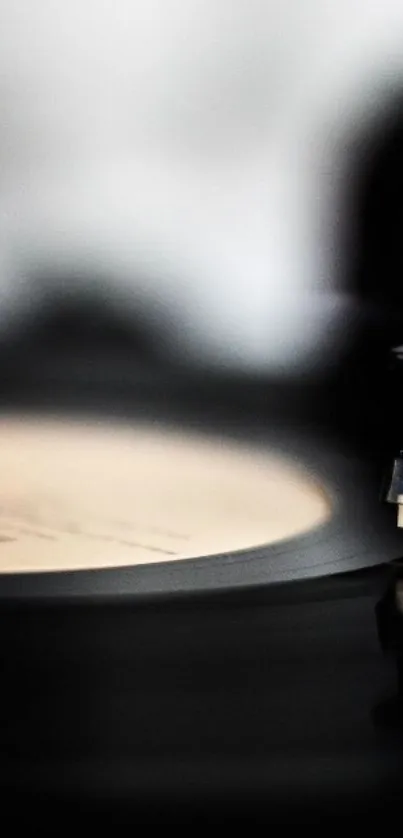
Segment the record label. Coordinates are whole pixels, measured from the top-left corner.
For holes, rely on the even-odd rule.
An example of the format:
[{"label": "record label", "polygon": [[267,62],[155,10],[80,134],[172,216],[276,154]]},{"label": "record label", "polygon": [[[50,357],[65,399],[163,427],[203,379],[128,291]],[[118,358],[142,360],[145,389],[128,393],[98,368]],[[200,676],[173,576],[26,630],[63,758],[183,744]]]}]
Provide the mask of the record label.
[{"label": "record label", "polygon": [[15,417],[0,420],[0,574],[87,569],[153,564],[252,549],[310,532],[328,521],[332,514],[332,502],[321,482],[301,465],[276,453],[216,437],[155,428],[148,426]]}]

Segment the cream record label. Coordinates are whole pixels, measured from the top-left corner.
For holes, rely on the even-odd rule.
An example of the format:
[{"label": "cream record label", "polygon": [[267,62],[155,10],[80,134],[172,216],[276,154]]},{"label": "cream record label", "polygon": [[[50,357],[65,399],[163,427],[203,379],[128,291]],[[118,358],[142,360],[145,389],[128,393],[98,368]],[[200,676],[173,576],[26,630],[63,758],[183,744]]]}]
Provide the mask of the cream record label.
[{"label": "cream record label", "polygon": [[332,511],[331,501],[323,487],[302,467],[269,451],[211,437],[144,426],[8,417],[0,420],[0,574],[118,567],[176,561],[256,548],[307,533],[328,521]]}]

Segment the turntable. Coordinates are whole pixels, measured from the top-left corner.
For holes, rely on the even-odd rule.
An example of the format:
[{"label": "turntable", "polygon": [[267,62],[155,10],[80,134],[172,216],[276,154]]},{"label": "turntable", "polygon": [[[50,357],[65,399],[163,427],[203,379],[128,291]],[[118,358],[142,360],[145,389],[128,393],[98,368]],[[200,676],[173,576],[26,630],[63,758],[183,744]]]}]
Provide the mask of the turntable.
[{"label": "turntable", "polygon": [[[384,450],[369,457],[354,443],[354,434],[341,436],[319,418],[328,397],[313,388],[311,396],[261,381],[238,384],[182,374],[134,376],[123,368],[100,373],[63,375],[61,368],[32,359],[15,387],[16,375],[2,380],[0,527],[0,600],[2,631],[2,786],[9,802],[24,801],[23,812],[30,819],[39,807],[49,812],[120,817],[126,822],[178,822],[195,817],[255,818],[271,822],[312,822],[331,813],[333,818],[374,816],[399,804],[403,773],[395,664],[400,629],[393,623],[396,598],[389,591],[391,563],[403,555],[403,533],[396,525],[395,506],[379,502],[380,468],[384,463]],[[381,641],[393,655],[383,655],[375,609],[381,600]]]}]

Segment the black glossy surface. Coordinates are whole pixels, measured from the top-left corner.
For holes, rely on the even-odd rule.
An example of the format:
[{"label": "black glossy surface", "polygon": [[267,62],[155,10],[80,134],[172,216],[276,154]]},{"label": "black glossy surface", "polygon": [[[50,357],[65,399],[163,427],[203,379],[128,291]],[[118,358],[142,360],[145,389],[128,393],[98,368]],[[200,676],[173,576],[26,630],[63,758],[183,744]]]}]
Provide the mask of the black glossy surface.
[{"label": "black glossy surface", "polygon": [[285,821],[351,812],[366,814],[393,802],[403,789],[401,734],[375,727],[373,714],[378,703],[394,692],[394,671],[379,650],[373,608],[385,581],[375,571],[234,595],[162,600],[133,607],[128,603],[10,609],[2,612],[2,739],[3,789],[20,797],[64,805],[67,812],[78,805],[93,813],[107,811],[148,820],[182,816],[199,808],[206,816],[218,810],[232,816],[248,812]]}]

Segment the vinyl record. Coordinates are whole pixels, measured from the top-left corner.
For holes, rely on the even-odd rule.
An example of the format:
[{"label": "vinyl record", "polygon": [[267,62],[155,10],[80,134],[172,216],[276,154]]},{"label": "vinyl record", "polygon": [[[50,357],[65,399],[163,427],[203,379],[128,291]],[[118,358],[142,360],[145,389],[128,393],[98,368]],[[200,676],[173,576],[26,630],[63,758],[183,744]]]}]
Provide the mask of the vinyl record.
[{"label": "vinyl record", "polygon": [[0,597],[58,597],[135,596],[205,591],[264,585],[355,570],[396,558],[403,550],[403,537],[394,524],[391,511],[381,506],[364,464],[334,450],[324,439],[265,433],[264,437],[248,439],[247,428],[242,435],[188,428],[182,423],[130,422],[11,414],[0,419],[0,468],[2,476],[0,495]]}]

